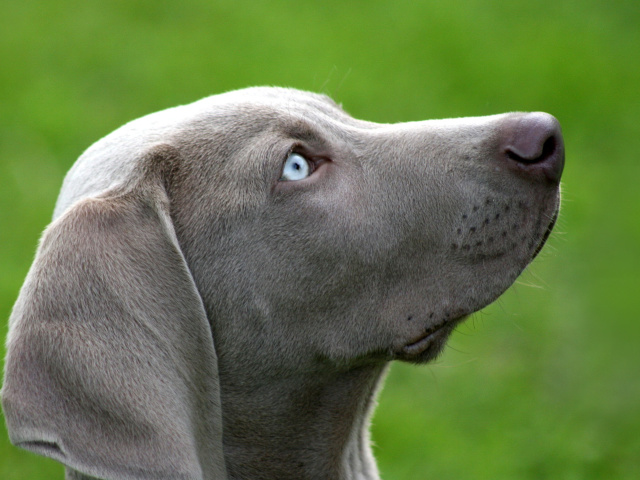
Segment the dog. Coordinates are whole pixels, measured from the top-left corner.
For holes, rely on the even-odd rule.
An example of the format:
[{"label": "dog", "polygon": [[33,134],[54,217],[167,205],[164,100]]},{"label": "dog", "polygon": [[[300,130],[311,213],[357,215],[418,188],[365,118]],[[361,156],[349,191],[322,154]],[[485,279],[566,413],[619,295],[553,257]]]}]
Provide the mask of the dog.
[{"label": "dog", "polygon": [[2,401],[11,440],[17,446],[62,462],[70,479],[378,479],[378,472],[369,446],[368,420],[387,365],[394,360],[423,364],[436,358],[456,325],[500,296],[540,251],[557,219],[564,157],[563,137],[557,119],[545,113],[513,113],[481,117],[381,125],[354,119],[328,97],[290,89],[258,87],[221,94],[134,120],[97,142],[80,157],[66,177],[54,212],[10,318]]}]

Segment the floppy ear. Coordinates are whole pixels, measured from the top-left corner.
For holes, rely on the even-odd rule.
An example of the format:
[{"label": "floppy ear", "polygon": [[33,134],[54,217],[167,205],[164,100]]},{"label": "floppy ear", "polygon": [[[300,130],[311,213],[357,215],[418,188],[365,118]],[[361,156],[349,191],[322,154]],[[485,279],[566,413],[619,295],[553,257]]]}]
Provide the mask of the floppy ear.
[{"label": "floppy ear", "polygon": [[11,441],[17,446],[58,460],[77,472],[101,478],[146,479],[226,479],[222,447],[222,427],[217,362],[211,330],[202,302],[178,244],[169,214],[169,203],[160,169],[146,169],[136,184],[76,203],[46,229],[33,264],[11,315],[2,400]]}]

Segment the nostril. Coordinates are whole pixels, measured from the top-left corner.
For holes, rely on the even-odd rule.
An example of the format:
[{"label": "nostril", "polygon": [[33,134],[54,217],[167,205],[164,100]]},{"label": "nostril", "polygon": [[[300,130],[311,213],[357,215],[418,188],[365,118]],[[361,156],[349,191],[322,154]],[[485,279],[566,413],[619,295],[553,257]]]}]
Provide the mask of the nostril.
[{"label": "nostril", "polygon": [[[506,152],[507,157],[516,162],[527,164],[532,164],[542,162],[553,155],[555,153],[557,142],[555,136],[553,134],[540,145],[525,145],[529,148],[521,149],[517,149],[517,147],[510,146],[506,148]],[[539,147],[537,148],[531,148],[533,147]]]}]

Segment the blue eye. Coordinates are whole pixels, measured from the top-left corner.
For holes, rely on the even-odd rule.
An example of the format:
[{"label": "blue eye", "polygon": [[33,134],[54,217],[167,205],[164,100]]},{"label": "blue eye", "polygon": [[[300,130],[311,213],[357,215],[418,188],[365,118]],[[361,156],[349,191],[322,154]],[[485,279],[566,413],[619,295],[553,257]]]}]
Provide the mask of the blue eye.
[{"label": "blue eye", "polygon": [[283,169],[282,175],[280,179],[282,181],[292,181],[301,180],[308,177],[312,172],[312,167],[309,161],[301,155],[296,153],[291,153],[286,160]]}]

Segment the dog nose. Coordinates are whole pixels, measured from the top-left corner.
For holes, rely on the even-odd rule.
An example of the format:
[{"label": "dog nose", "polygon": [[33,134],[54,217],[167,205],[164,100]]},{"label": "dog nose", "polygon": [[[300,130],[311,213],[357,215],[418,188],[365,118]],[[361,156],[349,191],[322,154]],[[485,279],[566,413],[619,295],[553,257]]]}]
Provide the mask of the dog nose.
[{"label": "dog nose", "polygon": [[532,178],[541,178],[557,184],[560,180],[564,165],[564,144],[559,122],[551,115],[540,112],[519,115],[509,118],[503,128],[505,133],[502,141],[500,155],[508,163],[510,168],[517,170]]}]

